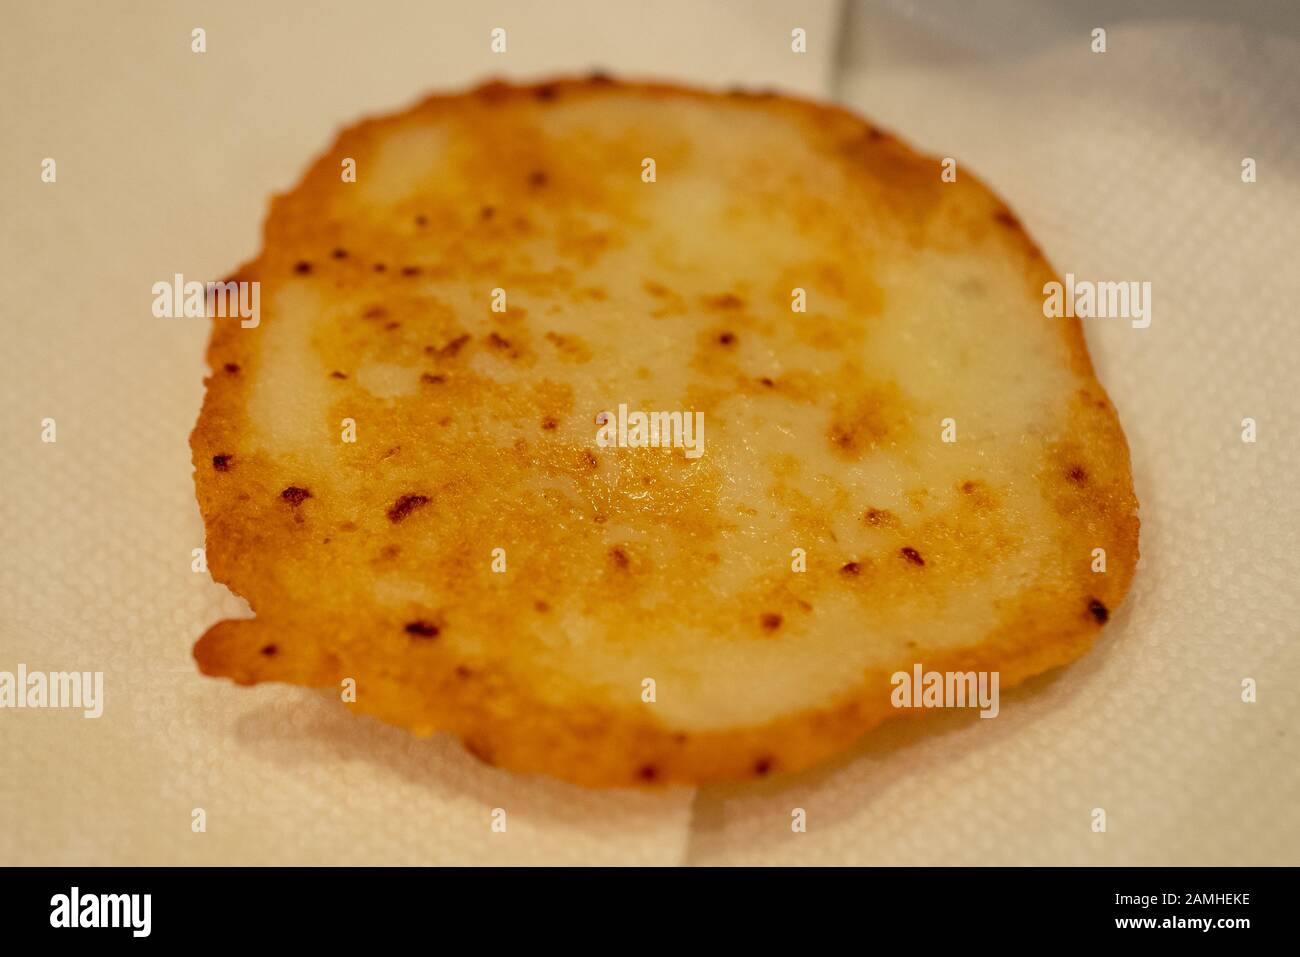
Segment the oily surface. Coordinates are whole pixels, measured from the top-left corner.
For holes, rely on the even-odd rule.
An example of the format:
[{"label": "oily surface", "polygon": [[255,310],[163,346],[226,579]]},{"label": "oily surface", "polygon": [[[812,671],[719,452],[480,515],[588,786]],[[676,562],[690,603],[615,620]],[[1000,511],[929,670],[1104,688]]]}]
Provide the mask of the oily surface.
[{"label": "oily surface", "polygon": [[[897,670],[1000,670],[1002,687],[1082,654],[1125,593],[1137,559],[1137,521],[1126,445],[1114,411],[1092,373],[1077,321],[1042,317],[1042,286],[1055,275],[1003,204],[967,174],[944,184],[938,164],[841,111],[772,96],[722,96],[594,79],[432,98],[406,112],[351,128],[271,210],[262,253],[233,278],[261,283],[261,324],[215,319],[208,393],[192,444],[211,572],[251,604],[256,618],[215,624],[194,649],[202,670],[246,683],[270,680],[332,687],[355,680],[355,709],[422,732],[449,728],[485,761],[596,785],[691,782],[799,769],[827,756],[891,713],[889,676]],[[596,416],[623,403],[631,410],[704,412],[704,450],[598,447]],[[1106,550],[1106,573],[1092,571],[1097,548]],[[794,290],[803,290],[807,311],[791,311]],[[356,183],[339,176],[355,160]]]}]

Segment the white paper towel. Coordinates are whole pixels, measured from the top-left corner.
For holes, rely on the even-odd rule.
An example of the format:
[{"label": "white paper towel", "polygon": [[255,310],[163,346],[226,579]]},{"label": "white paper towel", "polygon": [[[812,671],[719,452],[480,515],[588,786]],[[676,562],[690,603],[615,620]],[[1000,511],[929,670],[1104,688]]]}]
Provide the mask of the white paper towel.
[{"label": "white paper towel", "polygon": [[[1005,696],[996,721],[949,714],[896,724],[869,736],[852,756],[810,775],[757,787],[710,788],[700,793],[690,858],[694,863],[1021,864],[1300,864],[1300,663],[1299,440],[1300,404],[1300,43],[1294,15],[1289,30],[1248,26],[1250,4],[1200,17],[1188,5],[1107,5],[1125,17],[1099,17],[1092,5],[927,3],[855,6],[841,91],[846,102],[917,145],[980,175],[1010,203],[1058,270],[1089,279],[1152,281],[1153,322],[1143,331],[1122,320],[1084,320],[1091,351],[1130,440],[1142,521],[1142,559],[1132,592],[1087,658]],[[1091,28],[1107,29],[1107,53],[1091,53]],[[1258,420],[1257,444],[1239,438],[1246,416]],[[1257,681],[1258,703],[1241,702],[1243,678]],[[1241,182],[1244,157],[1257,160],[1258,182]],[[806,810],[807,833],[791,832],[794,808]],[[1094,808],[1107,812],[1106,832],[1092,831]]]},{"label": "white paper towel", "polygon": [[[462,87],[494,74],[530,76],[595,69],[713,84],[773,85],[813,94],[827,91],[835,4],[824,0],[792,10],[778,3],[669,3],[242,3],[23,4],[6,7],[0,26],[0,264],[0,668],[104,671],[106,708],[99,720],[61,711],[0,711],[0,864],[682,863],[692,792],[594,792],[487,768],[446,739],[423,740],[348,713],[324,694],[279,685],[245,689],[198,675],[189,649],[208,624],[243,611],[243,604],[189,566],[203,533],[193,494],[188,439],[201,400],[206,321],[153,319],[150,286],[175,274],[216,279],[255,253],[270,192],[289,187],[343,124],[399,107],[434,89]],[[799,25],[810,34],[808,54],[790,53],[790,30]],[[507,29],[507,54],[489,52],[489,30]],[[207,53],[190,52],[194,27],[206,29]],[[56,159],[57,183],[39,180],[45,157]],[[55,419],[57,442],[41,443],[41,422]],[[506,833],[491,830],[495,808],[505,809]],[[206,833],[191,830],[196,808],[206,812]]]}]

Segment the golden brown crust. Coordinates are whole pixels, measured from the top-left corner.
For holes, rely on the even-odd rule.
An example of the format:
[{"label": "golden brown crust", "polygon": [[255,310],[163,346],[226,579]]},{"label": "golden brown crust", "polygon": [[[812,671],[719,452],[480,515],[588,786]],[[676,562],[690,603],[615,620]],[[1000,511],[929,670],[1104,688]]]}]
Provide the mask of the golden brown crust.
[{"label": "golden brown crust", "polygon": [[[999,248],[1033,291],[1056,276],[1013,215],[981,184],[964,172],[956,203],[927,159],[843,110],[785,97],[739,93],[730,97],[668,85],[587,78],[518,86],[494,82],[468,93],[430,97],[398,116],[364,121],[341,135],[295,190],[274,199],[261,254],[232,278],[262,281],[264,325],[255,331],[217,319],[208,351],[207,395],[191,441],[212,576],[249,600],[257,618],[214,624],[193,649],[202,672],[248,684],[271,680],[325,688],[353,678],[360,690],[353,708],[422,733],[449,729],[485,762],[596,786],[692,783],[798,770],[821,761],[891,715],[890,666],[862,668],[860,681],[760,723],[691,727],[665,720],[634,696],[624,707],[555,666],[544,618],[563,606],[575,621],[605,614],[588,603],[605,588],[619,601],[638,602],[670,573],[656,553],[630,544],[610,547],[600,583],[588,591],[565,580],[594,572],[527,564],[531,577],[503,593],[489,573],[462,571],[479,543],[486,550],[511,530],[474,506],[497,474],[523,477],[540,468],[593,500],[606,492],[586,477],[610,464],[547,435],[574,415],[572,385],[549,375],[533,383],[525,407],[467,365],[498,359],[525,378],[552,354],[557,368],[589,369],[597,344],[558,330],[539,335],[535,314],[485,335],[440,301],[423,300],[420,315],[379,316],[381,323],[425,323],[430,310],[447,313],[425,332],[423,388],[467,389],[429,403],[477,402],[494,415],[540,418],[542,432],[487,455],[461,449],[423,459],[392,488],[374,458],[338,458],[360,481],[347,504],[332,499],[307,457],[272,447],[249,412],[255,384],[280,374],[264,333],[280,319],[271,300],[305,249],[343,249],[337,274],[313,264],[326,298],[366,289],[366,269],[402,270],[403,240],[379,225],[333,218],[340,157],[365,157],[374,165],[384,138],[423,122],[484,124],[510,104],[542,105],[612,95],[730,105],[789,120],[821,154],[833,154],[908,249]],[[1056,320],[1072,391],[1032,478],[1054,516],[1045,547],[1065,564],[999,607],[997,622],[978,642],[922,648],[927,671],[999,670],[1002,689],[1082,655],[1126,594],[1138,557],[1138,523],[1127,446],[1114,410],[1093,373],[1079,321]],[[883,507],[863,522],[875,552],[793,585],[764,576],[734,602],[771,601],[755,640],[799,641],[805,618],[849,576],[871,583],[868,604],[936,598],[916,577],[922,566],[937,586],[976,580],[1036,527],[1000,508],[1001,490],[970,479],[945,510],[922,505],[940,490],[914,489],[915,515],[902,524]],[[693,303],[646,280],[647,296],[665,316],[699,308],[709,321],[695,343],[693,407],[718,411],[734,393],[779,394],[793,404],[817,404],[817,389],[842,388],[862,371],[850,365],[839,379],[755,376],[734,356],[751,338],[773,335],[745,298],[726,291]],[[638,210],[577,176],[508,113],[495,132],[502,149],[527,153],[481,169],[485,182],[498,185],[511,211],[483,204],[484,229],[511,228],[520,246],[529,236],[528,203],[589,204],[630,220]],[[686,562],[699,575],[728,517],[716,513],[719,476],[677,459],[666,479],[642,475],[657,496],[654,513],[611,500],[609,510],[706,544]],[[830,411],[828,454],[847,469],[909,441],[919,399],[888,386],[852,392]],[[437,435],[434,420],[392,425],[392,408],[356,390],[352,368],[338,382],[358,415],[396,448]],[[791,516],[790,527],[831,547],[836,516],[805,503],[808,487],[776,480],[770,494]],[[464,222],[432,222],[447,231],[440,260],[409,265],[420,280],[497,249],[498,236],[476,247]],[[597,539],[590,525],[564,538],[548,521],[525,528],[512,556],[530,540],[558,555],[585,556]],[[557,227],[552,240],[576,263],[594,262],[621,241],[617,234]],[[535,286],[533,301],[547,303],[549,275],[575,303],[601,293],[568,274],[537,272],[513,277],[511,288]],[[377,581],[409,582],[418,573],[435,585],[434,599],[370,602]],[[882,295],[848,269],[827,277],[863,315]],[[848,324],[831,333],[800,331],[815,346],[855,347],[862,331]],[[332,357],[366,349],[341,333],[320,334]],[[1107,574],[1094,574],[1088,563],[1098,542],[1107,552]],[[664,613],[666,629],[699,624]],[[702,641],[735,642],[734,634],[709,631]],[[544,168],[515,184],[530,161]],[[617,650],[616,625],[600,639]]]}]

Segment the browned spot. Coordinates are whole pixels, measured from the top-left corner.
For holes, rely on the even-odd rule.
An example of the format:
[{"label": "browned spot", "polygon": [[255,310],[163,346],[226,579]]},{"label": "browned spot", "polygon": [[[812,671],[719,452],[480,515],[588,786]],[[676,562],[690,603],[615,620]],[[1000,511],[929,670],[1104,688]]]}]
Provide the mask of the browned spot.
[{"label": "browned spot", "polygon": [[784,618],[778,613],[767,612],[760,615],[760,624],[763,629],[767,631],[774,631],[780,628]]},{"label": "browned spot", "polygon": [[722,294],[711,295],[702,297],[702,302],[709,308],[724,310],[734,310],[744,308],[744,300],[740,297],[732,293],[724,293]]},{"label": "browned spot", "polygon": [[374,319],[385,318],[388,314],[387,309],[381,305],[376,305],[368,308],[362,314],[363,318],[370,319]]},{"label": "browned spot", "polygon": [[717,339],[718,343],[724,346],[730,346],[736,343],[736,337],[733,332],[724,331],[718,335]]},{"label": "browned spot", "polygon": [[229,470],[233,456],[228,454],[221,454],[213,456],[212,461],[213,468],[217,471],[224,472]]},{"label": "browned spot", "polygon": [[1098,600],[1094,598],[1089,600],[1088,611],[1099,624],[1103,624],[1107,622],[1109,617],[1109,612],[1106,606]]},{"label": "browned spot", "polygon": [[[979,511],[988,511],[996,509],[998,502],[998,498],[990,487],[982,481],[971,479],[960,483],[957,487],[964,497],[964,503]],[[923,507],[923,503],[915,507]]]},{"label": "browned spot", "polygon": [[684,314],[687,310],[686,303],[683,297],[664,284],[651,279],[645,279],[642,287],[651,295],[660,301],[661,305],[651,311],[651,317],[660,318],[670,315],[677,315]]},{"label": "browned spot", "polygon": [[483,763],[489,766],[495,766],[496,762],[494,753],[488,744],[476,738],[468,737],[464,740],[464,746],[468,752]]},{"label": "browned spot", "polygon": [[278,652],[278,647],[274,644],[269,644],[264,646],[260,649],[260,653],[264,656],[269,657],[275,656]]},{"label": "browned spot", "polygon": [[769,377],[764,376],[759,379],[759,381],[763,386],[767,388],[771,388],[775,387],[775,381]]},{"label": "browned spot", "polygon": [[373,264],[373,270],[378,273],[382,273],[386,271],[387,267],[385,263],[381,262],[377,262]]},{"label": "browned spot", "polygon": [[925,566],[925,561],[917,550],[909,546],[905,546],[900,550],[900,554],[908,561],[916,565],[921,566]]},{"label": "browned spot", "polygon": [[543,101],[552,101],[557,97],[559,92],[557,87],[553,84],[543,84],[534,88],[533,94],[536,99]]},{"label": "browned spot", "polygon": [[534,609],[540,613],[546,613],[550,611],[551,606],[545,600],[536,600],[534,603]]},{"label": "browned spot", "polygon": [[856,461],[869,451],[892,445],[902,434],[906,421],[902,401],[895,387],[869,386],[836,403],[827,432],[831,447],[844,458]]},{"label": "browned spot", "polygon": [[1076,464],[1068,470],[1067,476],[1070,481],[1076,484],[1082,485],[1087,483],[1088,478],[1088,474],[1085,468]]},{"label": "browned spot", "polygon": [[546,340],[552,344],[567,360],[578,362],[585,362],[591,359],[591,351],[582,339],[576,336],[562,334],[549,330],[545,335]]},{"label": "browned spot", "polygon": [[609,554],[611,559],[616,567],[621,568],[628,568],[630,561],[625,551],[619,547],[610,548]]},{"label": "browned spot", "polygon": [[342,380],[346,380],[348,377],[346,374],[338,370],[331,371],[331,378]]},{"label": "browned spot", "polygon": [[295,507],[311,496],[311,493],[305,488],[294,486],[289,486],[282,490],[280,494],[282,499]]},{"label": "browned spot", "polygon": [[453,358],[460,352],[464,345],[470,341],[471,336],[466,333],[455,337],[441,346],[426,346],[424,350],[425,354],[442,358]]},{"label": "browned spot", "polygon": [[1009,228],[1018,228],[1021,224],[1015,215],[1005,208],[1000,208],[993,214],[996,221]]},{"label": "browned spot", "polygon": [[851,561],[841,566],[840,572],[846,575],[855,576],[859,574],[861,569],[859,563]]},{"label": "browned spot", "polygon": [[223,367],[225,372],[232,375],[238,374],[240,371],[240,366],[236,363],[226,362]]},{"label": "browned spot", "polygon": [[414,217],[415,226],[422,227],[427,225],[428,221],[427,216],[420,214]]},{"label": "browned spot", "polygon": [[409,277],[418,275],[422,272],[421,267],[412,265],[403,267],[401,271],[402,275]]},{"label": "browned spot", "polygon": [[480,208],[479,214],[481,219],[485,221],[491,220],[496,215],[496,210],[494,206],[490,205],[485,205]]},{"label": "browned spot", "polygon": [[649,782],[657,779],[659,775],[659,770],[654,764],[647,764],[640,767],[637,773],[640,780]]},{"label": "browned spot", "polygon": [[301,275],[310,274],[312,271],[312,264],[307,261],[298,261],[294,267],[294,272]]},{"label": "browned spot", "polygon": [[399,544],[391,543],[386,545],[380,550],[379,557],[382,560],[392,560],[397,558],[401,553],[401,548]]},{"label": "browned spot", "polygon": [[507,338],[494,331],[487,336],[487,341],[491,347],[513,358],[519,355],[518,351]]},{"label": "browned spot", "polygon": [[413,636],[425,638],[436,638],[440,633],[440,627],[434,623],[423,619],[410,622],[406,624],[404,630],[409,634]]},{"label": "browned spot", "polygon": [[594,471],[599,468],[599,460],[596,455],[589,450],[584,449],[581,454],[582,460],[586,467],[590,470]]},{"label": "browned spot", "polygon": [[421,374],[421,382],[428,384],[441,384],[445,382],[446,378],[444,375],[425,372]]},{"label": "browned spot", "polygon": [[919,240],[928,226],[931,211],[941,202],[945,186],[935,174],[932,162],[927,158],[922,158],[891,136],[875,128],[863,128],[862,133],[841,143],[840,153],[847,161],[866,170],[877,182],[890,184],[877,195],[880,201],[891,206],[898,215],[905,218],[905,224],[913,238]]},{"label": "browned spot", "polygon": [[547,417],[542,420],[541,427],[545,430],[552,430],[556,429],[558,424],[557,420],[552,417]]},{"label": "browned spot", "polygon": [[458,678],[467,679],[472,676],[473,673],[470,668],[464,665],[457,665],[455,671]]},{"label": "browned spot", "polygon": [[386,331],[391,331],[400,328],[401,325],[400,321],[393,320],[386,323],[384,327]]},{"label": "browned spot", "polygon": [[390,522],[396,523],[405,519],[412,511],[425,505],[429,500],[427,496],[416,494],[408,494],[402,496],[388,509],[386,514]]},{"label": "browned spot", "polygon": [[347,250],[342,248],[334,248],[331,254],[334,259],[345,259],[348,255]]},{"label": "browned spot", "polygon": [[752,89],[738,86],[734,86],[727,90],[727,95],[732,97],[748,99],[769,99],[778,95],[776,91],[771,89],[759,88]]},{"label": "browned spot", "polygon": [[864,514],[863,519],[866,524],[873,527],[885,527],[894,528],[898,526],[898,521],[890,511],[881,509],[869,508]]},{"label": "browned spot", "polygon": [[772,770],[773,762],[771,758],[767,757],[760,757],[755,761],[754,768],[754,773],[759,776],[765,776]]},{"label": "browned spot", "polygon": [[530,185],[535,188],[540,188],[546,186],[549,181],[549,175],[543,170],[535,170],[530,173],[528,181]]},{"label": "browned spot", "polygon": [[1079,400],[1097,409],[1106,410],[1110,409],[1110,404],[1106,398],[1102,395],[1094,393],[1085,388],[1080,388],[1076,393]]}]

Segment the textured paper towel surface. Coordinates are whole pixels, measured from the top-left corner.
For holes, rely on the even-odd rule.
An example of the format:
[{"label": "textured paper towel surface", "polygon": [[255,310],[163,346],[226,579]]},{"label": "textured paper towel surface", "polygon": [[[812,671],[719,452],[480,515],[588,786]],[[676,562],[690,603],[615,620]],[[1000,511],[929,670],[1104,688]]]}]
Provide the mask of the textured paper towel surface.
[{"label": "textured paper towel surface", "polygon": [[[1300,47],[1295,30],[1243,28],[1222,8],[1213,21],[1178,13],[1188,6],[1147,6],[1152,14],[1105,20],[1074,5],[888,4],[856,9],[841,93],[846,102],[938,156],[954,156],[1006,198],[1059,271],[1090,279],[1152,282],[1152,326],[1139,330],[1120,320],[1085,320],[1091,351],[1130,440],[1142,521],[1142,561],[1130,596],[1089,656],[1004,697],[995,721],[946,714],[882,729],[839,763],[793,781],[701,791],[690,858],[694,863],[1033,864],[1300,864],[1300,627],[1299,473],[1300,273]],[[1109,28],[1106,54],[1088,49],[1093,26]],[[1258,161],[1258,183],[1241,182],[1242,158]],[[1258,443],[1242,444],[1245,417],[1258,420]],[[1258,703],[1242,703],[1242,679],[1257,681]],[[793,808],[806,810],[807,833],[791,832]],[[1106,809],[1107,831],[1092,832],[1093,808]]]},{"label": "textured paper towel surface", "polygon": [[[422,740],[350,714],[327,694],[277,686],[242,689],[198,675],[190,645],[211,622],[245,611],[224,589],[190,570],[191,550],[203,544],[186,443],[201,400],[206,321],[153,319],[150,286],[175,274],[215,280],[255,253],[270,191],[289,187],[340,126],[368,113],[398,108],[431,89],[465,86],[492,74],[531,75],[596,68],[715,84],[776,85],[808,93],[826,92],[833,2],[801,6],[798,24],[823,41],[802,58],[789,54],[790,18],[782,5],[678,3],[249,3],[18,4],[6,8],[0,28],[0,210],[0,443],[0,669],[89,670],[105,672],[105,712],[97,721],[60,711],[0,711],[0,864],[331,863],[681,863],[692,793],[596,793],[485,768],[447,739]],[[489,30],[507,28],[507,55],[489,53]],[[207,30],[207,53],[190,53],[190,30]],[[57,159],[57,183],[39,181],[44,157]],[[41,421],[56,421],[57,443],[41,443]],[[506,810],[506,833],[490,831],[493,808]],[[206,834],[190,830],[195,808],[206,811]]]}]

